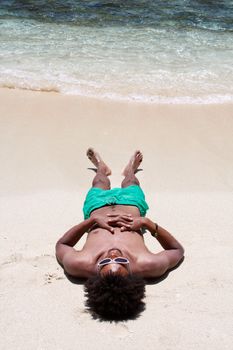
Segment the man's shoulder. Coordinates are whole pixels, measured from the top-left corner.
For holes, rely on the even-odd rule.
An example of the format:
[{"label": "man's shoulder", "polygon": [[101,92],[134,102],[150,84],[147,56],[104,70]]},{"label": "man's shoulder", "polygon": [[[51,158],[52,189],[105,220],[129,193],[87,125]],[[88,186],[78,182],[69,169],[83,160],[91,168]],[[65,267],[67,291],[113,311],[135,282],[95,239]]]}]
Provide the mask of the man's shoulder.
[{"label": "man's shoulder", "polygon": [[138,267],[139,274],[143,277],[147,278],[151,278],[158,277],[162,275],[166,272],[167,268],[164,264],[163,259],[161,259],[161,253],[156,254],[150,253],[149,253],[139,259],[138,263]]},{"label": "man's shoulder", "polygon": [[66,272],[70,275],[76,277],[82,277],[87,278],[94,274],[93,273],[94,268],[93,261],[89,257],[77,252],[76,254],[68,255],[65,257],[63,265]]}]

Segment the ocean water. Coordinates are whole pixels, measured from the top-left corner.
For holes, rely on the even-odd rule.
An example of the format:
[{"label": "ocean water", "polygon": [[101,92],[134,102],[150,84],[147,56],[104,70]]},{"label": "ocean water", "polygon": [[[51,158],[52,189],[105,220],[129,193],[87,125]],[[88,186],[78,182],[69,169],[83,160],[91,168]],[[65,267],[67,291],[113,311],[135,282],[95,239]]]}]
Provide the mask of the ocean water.
[{"label": "ocean water", "polygon": [[109,1],[71,0],[0,0],[0,86],[33,90],[56,91],[61,93],[94,96],[115,99],[125,99],[149,102],[172,103],[219,103],[233,100],[233,1],[201,0],[192,1],[118,0]]}]

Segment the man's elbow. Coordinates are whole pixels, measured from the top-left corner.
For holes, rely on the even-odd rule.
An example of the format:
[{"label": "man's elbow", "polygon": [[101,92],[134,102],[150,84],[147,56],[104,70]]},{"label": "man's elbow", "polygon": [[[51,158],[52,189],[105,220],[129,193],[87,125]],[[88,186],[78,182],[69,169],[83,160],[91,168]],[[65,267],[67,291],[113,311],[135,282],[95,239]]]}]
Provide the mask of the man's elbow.
[{"label": "man's elbow", "polygon": [[185,251],[184,247],[183,247],[181,244],[179,249],[181,258],[183,258]]},{"label": "man's elbow", "polygon": [[176,251],[176,259],[175,259],[176,261],[173,267],[178,266],[179,266],[179,264],[183,261],[184,257],[184,253],[185,253],[184,247],[180,245],[180,246]]},{"label": "man's elbow", "polygon": [[184,249],[181,245],[180,247],[174,250],[173,249],[173,254],[171,255],[169,261],[170,259],[169,264],[169,268],[168,268],[169,270],[177,267],[181,264],[184,258]]},{"label": "man's elbow", "polygon": [[185,251],[183,247],[181,245],[179,249],[178,247],[176,254],[176,258],[173,264],[171,265],[173,265],[172,268],[178,267],[183,261],[184,259],[184,253]]},{"label": "man's elbow", "polygon": [[55,249],[55,255],[57,260],[59,264],[63,266],[62,259],[63,261],[63,249],[62,244],[59,240],[56,244]]},{"label": "man's elbow", "polygon": [[59,242],[61,241],[57,241],[56,245],[55,246],[55,253],[57,257],[57,254],[60,248],[61,243]]}]

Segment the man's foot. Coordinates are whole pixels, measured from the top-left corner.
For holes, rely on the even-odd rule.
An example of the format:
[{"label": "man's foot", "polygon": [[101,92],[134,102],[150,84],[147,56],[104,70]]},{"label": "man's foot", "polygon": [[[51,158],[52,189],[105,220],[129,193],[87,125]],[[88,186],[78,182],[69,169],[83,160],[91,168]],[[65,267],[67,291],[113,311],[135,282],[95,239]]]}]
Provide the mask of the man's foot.
[{"label": "man's foot", "polygon": [[134,154],[131,158],[129,162],[125,168],[122,174],[123,175],[126,177],[130,172],[133,172],[134,174],[143,169],[138,169],[143,159],[143,155],[142,154],[139,150],[134,153]]},{"label": "man's foot", "polygon": [[[106,175],[108,176],[111,175],[111,170],[104,162],[100,156],[93,148],[89,148],[87,151],[87,156],[91,162],[95,165],[97,169],[101,168],[105,174]],[[94,170],[96,169],[88,168]]]}]

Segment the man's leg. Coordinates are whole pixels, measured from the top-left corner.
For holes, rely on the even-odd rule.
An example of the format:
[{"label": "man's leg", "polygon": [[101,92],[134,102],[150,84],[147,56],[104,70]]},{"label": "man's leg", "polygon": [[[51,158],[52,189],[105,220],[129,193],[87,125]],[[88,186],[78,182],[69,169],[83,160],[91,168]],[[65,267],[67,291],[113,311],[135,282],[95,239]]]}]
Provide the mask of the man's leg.
[{"label": "man's leg", "polygon": [[140,164],[141,164],[143,157],[142,153],[140,151],[136,151],[130,160],[123,172],[123,174],[125,177],[122,182],[121,185],[122,189],[123,188],[133,185],[137,185],[140,186],[140,185],[139,181],[135,175],[139,169],[138,169]]},{"label": "man's leg", "polygon": [[111,173],[111,169],[106,165],[100,156],[93,148],[89,148],[87,151],[87,156],[92,163],[97,167],[93,170],[96,171],[96,175],[93,180],[92,185],[92,187],[95,187],[100,188],[106,190],[110,189],[110,181],[108,177]]}]

